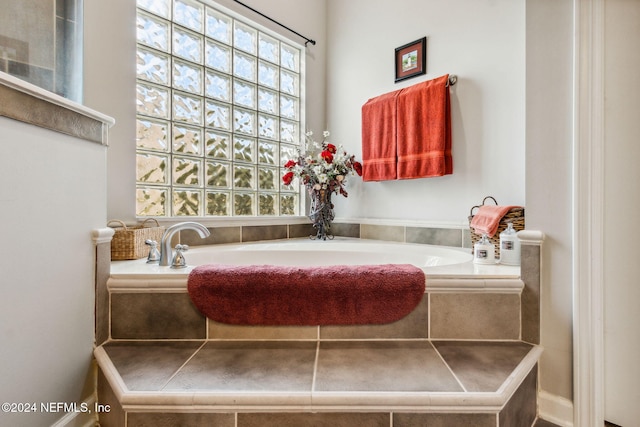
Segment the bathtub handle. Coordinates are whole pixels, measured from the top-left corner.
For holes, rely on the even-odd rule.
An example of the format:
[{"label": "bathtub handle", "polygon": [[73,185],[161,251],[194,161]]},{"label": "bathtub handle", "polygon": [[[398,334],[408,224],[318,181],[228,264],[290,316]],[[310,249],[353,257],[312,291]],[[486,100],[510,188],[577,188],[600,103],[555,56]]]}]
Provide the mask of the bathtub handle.
[{"label": "bathtub handle", "polygon": [[189,247],[188,245],[178,244],[175,247],[175,254],[171,264],[171,268],[183,268],[187,267],[186,260],[183,253],[184,252],[188,251]]},{"label": "bathtub handle", "polygon": [[148,264],[157,263],[155,264],[159,263],[160,257],[160,253],[158,249],[158,245],[157,241],[149,239],[145,241],[145,244],[150,246],[149,255],[148,253],[147,262]]}]

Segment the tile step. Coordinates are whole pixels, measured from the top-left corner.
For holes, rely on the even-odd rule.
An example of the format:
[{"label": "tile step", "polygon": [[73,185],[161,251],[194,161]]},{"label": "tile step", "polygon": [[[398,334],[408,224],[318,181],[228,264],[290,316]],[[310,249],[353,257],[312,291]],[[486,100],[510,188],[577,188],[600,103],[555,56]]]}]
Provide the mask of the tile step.
[{"label": "tile step", "polygon": [[413,340],[256,341],[187,340],[179,341],[110,341],[96,348],[95,355],[104,382],[125,413],[163,412],[168,413],[201,412],[382,412],[498,414],[504,408],[526,378],[532,376],[542,351],[542,347],[518,341],[458,341],[417,339]]}]

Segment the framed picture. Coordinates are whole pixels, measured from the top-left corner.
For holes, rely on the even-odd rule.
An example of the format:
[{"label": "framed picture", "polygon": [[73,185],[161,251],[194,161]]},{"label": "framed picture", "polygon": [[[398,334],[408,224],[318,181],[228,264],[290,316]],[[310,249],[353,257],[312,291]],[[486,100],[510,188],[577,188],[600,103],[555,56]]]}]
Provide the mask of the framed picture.
[{"label": "framed picture", "polygon": [[422,38],[402,46],[395,49],[395,82],[397,82],[420,75],[426,74],[426,37]]}]

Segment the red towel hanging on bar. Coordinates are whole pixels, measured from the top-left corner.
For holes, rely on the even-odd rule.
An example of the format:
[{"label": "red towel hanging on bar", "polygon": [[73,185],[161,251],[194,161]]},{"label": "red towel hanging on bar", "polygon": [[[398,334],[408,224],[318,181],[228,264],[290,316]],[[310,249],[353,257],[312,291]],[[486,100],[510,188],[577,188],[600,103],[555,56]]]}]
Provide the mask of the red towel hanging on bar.
[{"label": "red towel hanging on bar", "polygon": [[441,77],[403,89],[398,96],[397,125],[398,179],[406,179],[441,176],[453,173],[453,165],[451,151],[451,126],[450,97],[448,81],[449,75]]}]

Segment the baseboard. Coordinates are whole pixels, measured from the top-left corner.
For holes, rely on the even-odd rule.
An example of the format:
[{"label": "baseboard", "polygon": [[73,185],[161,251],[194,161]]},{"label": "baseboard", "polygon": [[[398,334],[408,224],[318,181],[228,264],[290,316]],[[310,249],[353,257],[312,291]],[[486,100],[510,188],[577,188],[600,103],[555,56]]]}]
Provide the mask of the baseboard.
[{"label": "baseboard", "polygon": [[573,403],[568,399],[540,390],[538,394],[538,405],[539,417],[545,420],[562,427],[573,427]]},{"label": "baseboard", "polygon": [[88,396],[79,406],[82,408],[89,408],[88,412],[77,411],[79,412],[70,412],[50,426],[52,427],[95,427],[97,424],[97,418],[94,409],[96,401],[95,396]]}]

